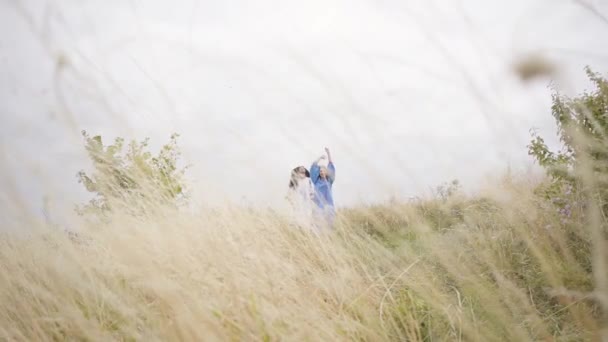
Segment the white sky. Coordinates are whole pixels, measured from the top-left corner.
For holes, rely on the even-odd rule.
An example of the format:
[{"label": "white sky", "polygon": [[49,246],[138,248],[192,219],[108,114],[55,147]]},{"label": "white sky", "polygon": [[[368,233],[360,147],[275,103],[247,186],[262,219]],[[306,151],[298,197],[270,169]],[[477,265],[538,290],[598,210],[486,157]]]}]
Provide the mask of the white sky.
[{"label": "white sky", "polygon": [[[278,205],[285,194],[290,169],[300,164],[309,165],[328,145],[333,151],[337,172],[334,193],[339,206],[385,199],[392,195],[408,197],[457,177],[470,189],[486,174],[504,172],[507,166],[524,167],[532,162],[526,151],[530,128],[537,127],[555,144],[547,79],[523,85],[512,72],[512,62],[520,56],[537,50],[559,65],[565,88],[578,91],[587,86],[582,68],[587,64],[604,73],[608,70],[607,24],[573,1],[405,0],[294,1],[96,0],[28,1],[0,0],[0,154],[3,209],[19,193],[29,207],[39,211],[43,196],[49,196],[60,212],[87,197],[74,177],[77,171],[88,166],[79,133],[82,128],[109,141],[116,136],[139,139],[150,136],[153,148],[165,143],[172,132],[179,132],[185,161],[194,165],[189,174],[195,198],[212,203],[245,200],[264,205]],[[587,0],[602,13],[608,13],[608,6],[600,1]],[[59,59],[67,61],[66,67],[57,69]]]}]

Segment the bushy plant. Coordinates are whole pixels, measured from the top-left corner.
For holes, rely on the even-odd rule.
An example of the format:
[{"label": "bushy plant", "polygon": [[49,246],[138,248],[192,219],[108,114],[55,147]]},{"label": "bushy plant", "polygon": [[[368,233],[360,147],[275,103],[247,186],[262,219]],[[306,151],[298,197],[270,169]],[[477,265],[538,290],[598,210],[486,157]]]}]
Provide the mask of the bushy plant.
[{"label": "bushy plant", "polygon": [[603,202],[608,198],[608,151],[606,141],[608,129],[608,80],[600,74],[592,71],[588,66],[585,70],[595,89],[591,91],[586,91],[575,97],[569,97],[554,91],[552,98],[552,104],[551,111],[557,125],[559,138],[563,148],[558,151],[551,151],[546,144],[544,139],[536,132],[532,132],[532,140],[528,146],[528,153],[537,161],[539,165],[545,168],[550,178],[549,182],[539,189],[543,193],[550,198],[560,197],[561,207],[565,213],[570,211],[566,206],[573,204],[562,201],[562,197],[574,194],[582,188],[583,182],[583,176],[587,171],[591,171],[591,177],[595,183]]},{"label": "bushy plant", "polygon": [[177,143],[178,134],[171,135],[169,143],[163,146],[155,157],[148,150],[149,138],[139,142],[133,140],[126,146],[123,138],[117,137],[111,145],[104,145],[101,136],[89,136],[87,132],[83,130],[86,151],[92,163],[93,169],[89,174],[82,169],[77,175],[79,181],[94,197],[85,205],[77,207],[77,211],[81,214],[104,215],[113,210],[118,208],[132,214],[145,214],[152,203],[173,206],[177,206],[185,201],[185,193],[184,174],[187,168],[178,166],[180,152]]}]

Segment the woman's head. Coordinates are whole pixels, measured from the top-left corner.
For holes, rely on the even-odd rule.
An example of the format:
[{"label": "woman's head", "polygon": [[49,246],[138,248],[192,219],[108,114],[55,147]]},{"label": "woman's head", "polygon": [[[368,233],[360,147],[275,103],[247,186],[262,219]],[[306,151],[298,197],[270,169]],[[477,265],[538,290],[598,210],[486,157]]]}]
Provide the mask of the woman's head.
[{"label": "woman's head", "polygon": [[320,178],[325,179],[326,179],[328,175],[328,171],[326,166],[320,166],[319,174]]},{"label": "woman's head", "polygon": [[299,166],[293,169],[293,171],[298,179],[303,179],[311,176],[308,170],[303,166]]},{"label": "woman's head", "polygon": [[310,177],[310,174],[308,170],[303,166],[299,166],[295,168],[294,168],[291,173],[291,177],[290,184],[289,183],[290,188],[295,188],[299,181],[308,177]]}]

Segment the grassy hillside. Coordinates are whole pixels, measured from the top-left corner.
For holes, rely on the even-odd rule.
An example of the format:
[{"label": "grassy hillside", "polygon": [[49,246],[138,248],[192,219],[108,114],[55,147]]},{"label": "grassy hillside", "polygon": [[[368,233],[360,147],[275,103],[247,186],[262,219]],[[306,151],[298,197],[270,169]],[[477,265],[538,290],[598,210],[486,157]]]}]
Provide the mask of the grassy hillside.
[{"label": "grassy hillside", "polygon": [[0,236],[0,341],[93,340],[164,341],[168,340],[323,341],[357,340],[458,341],[608,341],[608,133],[608,81],[587,69],[588,75],[596,89],[571,99],[554,93],[552,111],[564,149],[551,152],[541,136],[534,134],[528,152],[546,171],[546,177],[536,180],[528,175],[508,175],[472,198],[460,194],[456,182],[442,186],[433,198],[340,210],[335,230],[318,235],[293,223],[288,214],[234,207],[220,210],[201,209],[187,213],[180,209],[187,197],[175,134],[156,156],[146,151],[147,141],[125,145],[121,138],[106,147],[99,136],[90,137],[84,132],[85,147],[92,161],[93,172],[79,172],[79,180],[94,197],[77,211],[86,219],[76,235],[35,223],[18,229],[29,234]]},{"label": "grassy hillside", "polygon": [[534,184],[509,180],[496,185],[495,194],[469,198],[455,194],[446,198],[342,210],[336,232],[318,236],[292,225],[288,218],[273,212],[254,212],[236,208],[192,214],[157,207],[145,216],[115,214],[109,223],[85,225],[77,237],[39,226],[29,238],[5,237],[0,240],[0,338],[4,340],[310,340],[396,340],[429,341],[456,340],[489,341],[563,340],[568,341],[598,339],[602,322],[599,303],[602,294],[594,291],[594,274],[608,270],[594,268],[590,239],[583,211],[574,210],[566,219],[554,203],[533,193]]}]

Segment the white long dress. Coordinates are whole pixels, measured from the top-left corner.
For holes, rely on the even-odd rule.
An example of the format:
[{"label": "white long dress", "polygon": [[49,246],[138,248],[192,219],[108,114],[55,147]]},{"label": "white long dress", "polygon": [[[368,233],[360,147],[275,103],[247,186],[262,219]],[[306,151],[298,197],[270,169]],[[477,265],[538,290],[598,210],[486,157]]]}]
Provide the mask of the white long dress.
[{"label": "white long dress", "polygon": [[299,179],[297,186],[289,189],[288,198],[291,205],[292,212],[295,222],[303,227],[309,228],[313,229],[313,209],[314,203],[312,199],[314,194],[314,186],[309,178]]}]

